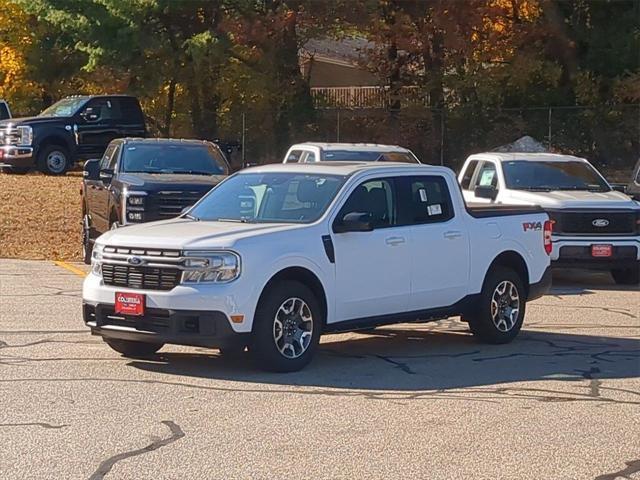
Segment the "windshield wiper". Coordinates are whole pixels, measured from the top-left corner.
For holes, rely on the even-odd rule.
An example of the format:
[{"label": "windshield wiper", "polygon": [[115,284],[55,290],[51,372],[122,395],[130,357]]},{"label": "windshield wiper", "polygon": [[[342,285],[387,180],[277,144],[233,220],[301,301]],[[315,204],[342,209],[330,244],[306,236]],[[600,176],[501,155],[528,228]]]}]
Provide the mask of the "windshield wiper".
[{"label": "windshield wiper", "polygon": [[554,187],[544,186],[532,186],[528,187],[517,187],[518,190],[533,191],[551,191],[555,189]]},{"label": "windshield wiper", "polygon": [[200,218],[195,216],[188,213],[186,213],[182,216],[185,218],[187,218],[196,221],[200,221]]},{"label": "windshield wiper", "polygon": [[179,171],[172,171],[167,173],[178,174],[184,174],[201,175],[205,175],[207,176],[214,175],[210,172],[201,171],[193,170],[183,170]]},{"label": "windshield wiper", "polygon": [[251,223],[248,218],[244,217],[242,217],[238,219],[224,218],[219,218],[213,220],[215,221],[225,222],[242,223]]}]

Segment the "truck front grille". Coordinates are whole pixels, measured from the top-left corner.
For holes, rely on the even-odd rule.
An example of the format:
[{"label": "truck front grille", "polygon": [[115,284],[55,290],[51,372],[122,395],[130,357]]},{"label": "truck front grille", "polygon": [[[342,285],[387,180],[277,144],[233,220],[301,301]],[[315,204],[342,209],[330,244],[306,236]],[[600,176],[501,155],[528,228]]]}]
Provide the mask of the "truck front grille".
[{"label": "truck front grille", "polygon": [[105,285],[116,286],[137,289],[160,290],[170,290],[179,284],[181,276],[181,270],[177,268],[165,267],[161,268],[144,266],[138,266],[102,264],[102,274]]},{"label": "truck front grille", "polygon": [[147,207],[147,212],[155,218],[172,218],[178,216],[185,207],[193,206],[207,191],[161,191],[151,195]]},{"label": "truck front grille", "polygon": [[554,226],[554,233],[561,235],[632,235],[636,234],[636,213],[633,211],[610,211],[573,211],[567,212],[555,211],[549,212],[550,216],[556,222]]}]

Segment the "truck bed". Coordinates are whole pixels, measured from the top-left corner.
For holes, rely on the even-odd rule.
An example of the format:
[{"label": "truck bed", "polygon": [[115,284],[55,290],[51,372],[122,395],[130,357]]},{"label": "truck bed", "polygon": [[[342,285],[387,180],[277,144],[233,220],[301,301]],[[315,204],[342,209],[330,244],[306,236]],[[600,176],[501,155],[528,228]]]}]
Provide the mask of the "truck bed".
[{"label": "truck bed", "polygon": [[536,213],[544,213],[545,210],[538,206],[519,206],[499,204],[490,205],[478,203],[474,204],[467,204],[466,207],[469,214],[476,218],[484,218],[510,216],[521,215]]}]

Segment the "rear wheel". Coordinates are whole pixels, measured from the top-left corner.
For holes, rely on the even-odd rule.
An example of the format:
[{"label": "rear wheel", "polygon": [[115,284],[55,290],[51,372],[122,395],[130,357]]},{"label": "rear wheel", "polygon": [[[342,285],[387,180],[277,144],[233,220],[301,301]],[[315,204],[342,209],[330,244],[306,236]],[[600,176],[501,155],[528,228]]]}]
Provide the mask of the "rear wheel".
[{"label": "rear wheel", "polygon": [[44,173],[50,175],[64,175],[71,165],[70,154],[66,148],[58,145],[50,145],[45,147],[39,152],[37,164],[39,169]]},{"label": "rear wheel", "polygon": [[637,266],[627,269],[615,269],[611,271],[612,276],[616,284],[625,285],[636,285],[640,284],[640,265],[635,265]]},{"label": "rear wheel", "polygon": [[323,314],[318,300],[308,287],[296,281],[283,281],[273,286],[263,295],[255,315],[250,352],[258,367],[268,371],[287,372],[300,370],[310,362],[319,342],[323,321]]},{"label": "rear wheel", "polygon": [[473,334],[483,342],[495,344],[507,343],[513,340],[521,329],[525,313],[526,295],[522,280],[515,271],[504,267],[496,267],[487,274],[479,300],[474,310],[465,317]]},{"label": "rear wheel", "polygon": [[105,339],[105,341],[111,348],[125,357],[136,358],[143,358],[155,354],[164,344],[149,343],[115,339]]}]

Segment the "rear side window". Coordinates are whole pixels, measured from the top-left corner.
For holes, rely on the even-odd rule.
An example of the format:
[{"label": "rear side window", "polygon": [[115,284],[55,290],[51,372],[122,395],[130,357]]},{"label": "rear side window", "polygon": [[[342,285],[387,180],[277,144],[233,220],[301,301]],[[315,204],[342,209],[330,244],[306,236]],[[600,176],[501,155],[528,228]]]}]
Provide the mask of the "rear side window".
[{"label": "rear side window", "polygon": [[405,195],[403,206],[402,219],[402,223],[406,225],[412,225],[445,222],[454,217],[453,208],[449,191],[445,178],[440,176],[421,176],[419,177],[409,177],[403,178],[405,185],[400,189]]},{"label": "rear side window", "polygon": [[639,185],[640,185],[640,163],[639,161],[638,165],[635,178],[635,183]]},{"label": "rear side window", "polygon": [[470,190],[471,183],[474,173],[480,161],[476,160],[472,160],[474,161],[469,162],[465,171],[461,182],[461,186],[463,190]]},{"label": "rear side window", "polygon": [[301,160],[305,163],[311,163],[316,162],[316,157],[315,153],[311,151],[307,151],[303,156],[303,160]]},{"label": "rear side window", "polygon": [[120,123],[127,124],[143,124],[144,120],[142,112],[138,102],[134,97],[115,97],[111,100],[115,108],[117,104],[117,116],[113,118]]}]

